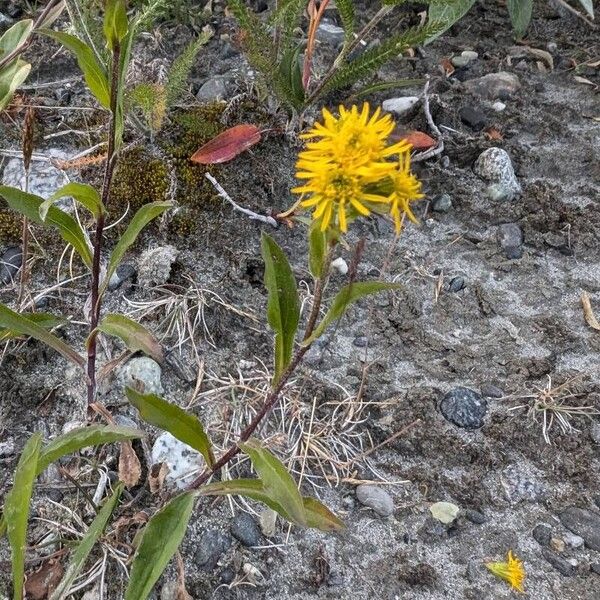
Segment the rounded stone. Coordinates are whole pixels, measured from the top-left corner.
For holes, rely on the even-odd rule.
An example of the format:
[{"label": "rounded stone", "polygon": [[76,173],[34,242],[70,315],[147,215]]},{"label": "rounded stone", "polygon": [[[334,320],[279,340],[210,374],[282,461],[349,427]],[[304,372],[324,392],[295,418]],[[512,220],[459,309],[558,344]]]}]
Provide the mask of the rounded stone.
[{"label": "rounded stone", "polygon": [[468,388],[462,387],[457,387],[446,394],[441,400],[439,410],[446,419],[459,427],[470,429],[476,429],[482,427],[487,410],[487,402],[480,394]]},{"label": "rounded stone", "polygon": [[254,518],[248,513],[241,512],[233,518],[231,525],[231,532],[234,537],[241,542],[244,546],[251,547],[260,545],[262,540],[262,534],[259,526]]},{"label": "rounded stone", "polygon": [[2,285],[7,284],[13,281],[22,264],[22,252],[20,246],[9,246],[4,252],[0,258],[0,284]]},{"label": "rounded stone", "polygon": [[152,448],[151,455],[151,466],[160,463],[164,463],[168,466],[168,471],[165,477],[164,482],[165,487],[171,489],[185,489],[200,473],[206,467],[206,463],[201,454],[176,438],[168,432],[163,432],[156,440]]},{"label": "rounded stone", "polygon": [[449,194],[443,193],[434,199],[432,205],[432,210],[435,212],[445,212],[449,211],[452,207],[452,199]]},{"label": "rounded stone", "polygon": [[394,503],[392,497],[386,491],[379,487],[365,484],[362,484],[356,487],[356,496],[360,503],[372,509],[380,516],[387,517],[393,514],[394,508]]},{"label": "rounded stone", "polygon": [[132,358],[121,370],[118,377],[118,382],[121,387],[131,387],[141,393],[163,395],[163,388],[161,382],[162,369],[158,363],[148,357],[141,356]]}]

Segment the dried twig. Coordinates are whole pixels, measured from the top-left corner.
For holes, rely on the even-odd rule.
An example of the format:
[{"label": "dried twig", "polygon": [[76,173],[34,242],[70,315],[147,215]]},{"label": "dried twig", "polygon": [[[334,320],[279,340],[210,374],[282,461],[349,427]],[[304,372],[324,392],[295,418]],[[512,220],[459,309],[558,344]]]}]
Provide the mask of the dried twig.
[{"label": "dried twig", "polygon": [[423,97],[423,108],[429,127],[433,133],[437,136],[438,142],[437,146],[415,155],[411,158],[412,162],[418,162],[426,160],[440,154],[444,151],[444,142],[442,134],[440,130],[435,123],[431,114],[429,100],[429,91],[430,81],[428,78],[424,86]]},{"label": "dried twig", "polygon": [[277,220],[269,216],[261,215],[249,209],[243,207],[237,204],[210,173],[205,173],[205,177],[210,181],[217,191],[220,197],[227,201],[233,208],[233,209],[246,215],[251,219],[266,223],[274,227],[278,226]]}]

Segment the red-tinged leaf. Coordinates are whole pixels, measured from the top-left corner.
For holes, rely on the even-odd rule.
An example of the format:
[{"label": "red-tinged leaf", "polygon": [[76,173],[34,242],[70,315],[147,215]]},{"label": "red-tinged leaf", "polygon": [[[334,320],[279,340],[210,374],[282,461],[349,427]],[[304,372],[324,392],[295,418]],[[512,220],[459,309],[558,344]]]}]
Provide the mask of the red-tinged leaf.
[{"label": "red-tinged leaf", "polygon": [[412,150],[427,150],[436,146],[438,142],[433,138],[425,133],[418,131],[414,130],[410,131],[400,137],[404,139],[409,142],[412,146]]},{"label": "red-tinged leaf", "polygon": [[226,130],[205,144],[198,150],[193,155],[190,160],[197,163],[204,164],[212,164],[223,163],[231,160],[261,140],[261,132],[257,126],[250,124],[241,124]]}]

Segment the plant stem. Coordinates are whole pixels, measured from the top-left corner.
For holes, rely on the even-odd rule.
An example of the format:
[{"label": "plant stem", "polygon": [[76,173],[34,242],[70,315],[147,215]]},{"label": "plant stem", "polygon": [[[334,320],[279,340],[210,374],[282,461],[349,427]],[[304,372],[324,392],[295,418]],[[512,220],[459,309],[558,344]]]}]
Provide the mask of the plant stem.
[{"label": "plant stem", "polygon": [[[261,408],[249,424],[242,432],[237,442],[230,447],[213,465],[198,476],[189,486],[189,490],[197,489],[234,458],[240,452],[239,443],[247,441],[276,404],[283,389],[300,364],[304,356],[310,348],[312,344],[300,346],[287,368],[283,373],[275,386],[268,394]],[[311,311],[308,320],[304,340],[308,339],[313,332],[321,307],[323,294],[329,275],[329,271],[331,263],[333,246],[330,246],[324,260],[323,275],[315,281],[315,291]]]},{"label": "plant stem", "polygon": [[[110,108],[111,114],[107,154],[101,198],[103,206],[108,206],[112,179],[115,164],[116,132],[120,78],[120,46],[116,45],[113,52],[112,59]],[[96,221],[96,229],[93,244],[93,256],[91,290],[91,296],[90,335],[94,332],[99,322],[102,298],[99,292],[101,280],[101,257],[105,216],[101,212]],[[87,361],[87,368],[88,380],[87,393],[88,405],[92,404],[95,400],[97,386],[96,381],[96,367],[97,335],[91,335],[88,346]]]},{"label": "plant stem", "polygon": [[363,40],[369,36],[372,31],[383,18],[393,10],[393,6],[383,6],[363,28],[356,36],[352,42],[343,46],[331,67],[321,80],[305,102],[305,106],[310,106],[320,95],[337,72],[342,62]]}]

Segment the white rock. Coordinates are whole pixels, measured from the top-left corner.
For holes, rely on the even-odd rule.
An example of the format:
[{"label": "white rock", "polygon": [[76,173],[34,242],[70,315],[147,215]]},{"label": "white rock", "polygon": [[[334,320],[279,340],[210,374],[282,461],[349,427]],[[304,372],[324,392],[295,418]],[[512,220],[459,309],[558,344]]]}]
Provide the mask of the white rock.
[{"label": "white rock", "polygon": [[125,364],[120,371],[117,380],[120,387],[132,387],[141,393],[163,395],[163,388],[161,382],[161,378],[162,370],[159,364],[150,358],[145,356],[134,357]]},{"label": "white rock", "polygon": [[492,104],[492,106],[493,110],[497,112],[501,112],[505,110],[506,106],[506,104],[500,101],[497,101]]},{"label": "white rock", "polygon": [[348,273],[348,265],[346,261],[341,257],[338,257],[338,258],[332,261],[331,266],[333,269],[337,270],[340,274],[345,275]]},{"label": "white rock", "polygon": [[447,525],[453,522],[459,514],[460,510],[458,506],[452,503],[442,501],[434,503],[430,506],[430,511],[433,517],[439,521]]},{"label": "white rock", "polygon": [[415,96],[408,96],[406,97],[401,97],[391,98],[383,101],[382,106],[383,110],[393,113],[397,115],[402,115],[408,112],[419,102],[419,98]]},{"label": "white rock", "polygon": [[148,250],[140,256],[138,266],[138,282],[141,288],[145,288],[164,284],[168,281],[173,263],[176,261],[179,252],[174,246],[168,245]]},{"label": "white rock", "polygon": [[574,548],[578,548],[584,545],[584,538],[575,534],[571,532],[567,532],[562,536],[567,546]]},{"label": "white rock", "polygon": [[323,20],[318,26],[316,35],[318,40],[334,44],[338,44],[343,42],[345,38],[345,33],[343,28],[338,26],[333,23]]},{"label": "white rock", "polygon": [[200,453],[183,443],[168,432],[163,432],[156,440],[152,448],[151,455],[152,465],[160,463],[166,463],[169,469],[164,481],[165,488],[173,489],[183,489],[189,485],[200,473],[205,468],[206,464],[204,459]]}]

